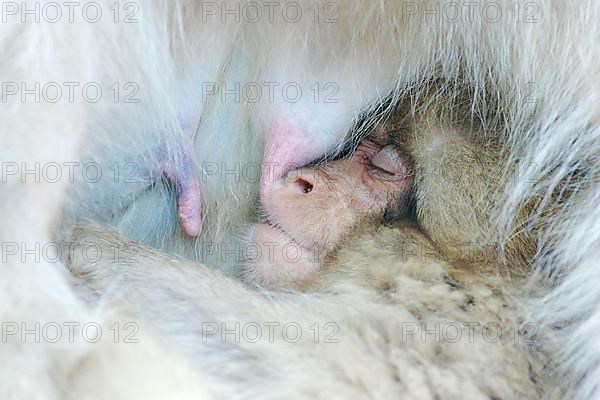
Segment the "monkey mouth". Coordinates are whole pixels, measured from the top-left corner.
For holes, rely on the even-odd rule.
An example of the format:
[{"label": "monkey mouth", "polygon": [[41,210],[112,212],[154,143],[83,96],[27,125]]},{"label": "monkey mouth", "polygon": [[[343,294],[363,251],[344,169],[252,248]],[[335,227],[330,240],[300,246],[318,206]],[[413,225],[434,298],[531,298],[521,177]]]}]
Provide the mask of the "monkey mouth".
[{"label": "monkey mouth", "polygon": [[292,235],[280,225],[277,221],[273,221],[270,217],[266,217],[264,222],[262,222],[272,230],[276,231],[284,236],[291,241],[298,244],[294,236]]},{"label": "monkey mouth", "polygon": [[283,227],[281,225],[277,220],[267,215],[264,220],[263,225],[267,226],[272,232],[276,233],[281,236],[285,243],[277,243],[283,246],[292,245],[298,247],[303,251],[304,251],[308,254],[313,252],[312,248],[304,244],[295,238],[296,237]]}]

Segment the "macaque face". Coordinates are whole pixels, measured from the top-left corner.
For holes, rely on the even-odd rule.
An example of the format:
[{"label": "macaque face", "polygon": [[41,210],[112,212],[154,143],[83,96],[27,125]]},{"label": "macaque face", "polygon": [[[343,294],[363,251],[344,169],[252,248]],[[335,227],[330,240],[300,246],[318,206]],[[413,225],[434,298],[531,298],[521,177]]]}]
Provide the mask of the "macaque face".
[{"label": "macaque face", "polygon": [[312,168],[304,168],[290,172],[286,177],[275,184],[263,206],[267,215],[267,223],[292,236],[295,241],[308,248],[314,245],[324,245],[338,242],[342,235],[363,219],[380,219],[388,207],[401,207],[411,187],[412,177],[410,168],[392,145],[382,148],[370,142],[363,142],[351,157]]},{"label": "macaque face", "polygon": [[[365,140],[349,158],[335,161],[320,166],[302,168],[288,173],[286,177],[273,184],[270,191],[264,199],[265,223],[255,226],[252,232],[251,241],[262,249],[260,260],[254,260],[246,270],[253,280],[264,286],[276,287],[292,281],[298,282],[319,268],[319,263],[344,237],[360,224],[381,219],[387,210],[403,208],[407,202],[413,179],[412,169],[407,159],[400,154],[394,145],[382,146]],[[268,255],[265,248],[266,244],[271,245]]]}]

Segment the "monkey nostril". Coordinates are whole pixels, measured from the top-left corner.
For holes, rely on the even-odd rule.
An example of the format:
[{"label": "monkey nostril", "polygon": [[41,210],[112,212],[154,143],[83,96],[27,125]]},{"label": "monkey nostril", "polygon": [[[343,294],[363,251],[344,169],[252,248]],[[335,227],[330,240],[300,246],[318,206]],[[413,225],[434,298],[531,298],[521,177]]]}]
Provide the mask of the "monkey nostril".
[{"label": "monkey nostril", "polygon": [[313,185],[309,182],[304,179],[300,178],[299,177],[296,181],[296,183],[300,188],[302,192],[302,193],[306,194],[311,192],[313,189]]}]

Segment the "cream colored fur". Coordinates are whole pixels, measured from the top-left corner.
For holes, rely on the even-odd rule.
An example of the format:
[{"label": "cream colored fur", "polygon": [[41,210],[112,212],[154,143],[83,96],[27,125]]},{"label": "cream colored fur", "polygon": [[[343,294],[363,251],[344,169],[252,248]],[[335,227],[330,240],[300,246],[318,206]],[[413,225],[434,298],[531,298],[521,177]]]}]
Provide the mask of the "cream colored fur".
[{"label": "cream colored fur", "polygon": [[[339,102],[331,105],[316,104],[308,98],[296,104],[210,102],[200,107],[204,117],[197,134],[197,162],[260,162],[266,121],[273,115],[296,116],[313,128],[344,145],[353,122],[391,93],[399,98],[406,93],[406,85],[438,77],[472,83],[479,95],[474,96],[474,108],[485,107],[482,99],[498,98],[496,106],[504,112],[506,163],[498,167],[515,182],[506,185],[504,199],[491,210],[490,221],[501,237],[510,237],[522,206],[534,198],[540,200],[531,217],[533,225],[544,220],[541,242],[532,264],[531,285],[545,289],[528,296],[522,319],[539,322],[560,346],[551,366],[560,378],[554,382],[568,387],[568,398],[597,398],[600,390],[600,350],[595,339],[600,328],[600,269],[596,268],[600,257],[599,124],[598,103],[600,6],[592,0],[569,3],[558,0],[540,0],[528,9],[519,1],[518,22],[511,13],[512,4],[500,4],[504,17],[496,21],[476,13],[473,20],[423,20],[423,13],[409,14],[400,1],[384,0],[372,2],[340,1],[338,24],[314,24],[310,18],[294,25],[280,23],[198,24],[198,9],[203,3],[183,0],[151,0],[140,5],[143,11],[138,24],[116,24],[108,18],[101,22],[21,23],[19,18],[9,18],[0,31],[0,72],[3,82],[96,82],[106,89],[116,82],[137,82],[143,97],[139,104],[116,104],[106,95],[100,103],[31,101],[13,97],[0,107],[2,126],[2,161],[39,163],[97,160],[103,165],[141,158],[151,167],[157,162],[138,145],[165,142],[177,158],[178,117],[200,81],[258,81],[335,82],[340,86]],[[32,181],[9,175],[0,185],[0,243],[15,243],[30,248],[64,238],[58,225],[77,217],[98,217],[103,221],[129,221],[123,230],[166,251],[201,259],[201,246],[178,236],[172,213],[165,209],[163,192],[152,192],[146,206],[124,210],[119,207],[137,196],[140,189],[110,184],[78,185]],[[0,321],[20,323],[82,321],[107,318],[102,311],[89,306],[73,289],[69,273],[62,264],[16,257],[3,262],[0,272]],[[11,336],[0,347],[0,375],[0,396],[4,399],[58,399],[75,384],[62,378],[90,354],[84,345],[37,343]],[[206,228],[204,239],[227,243],[240,225],[252,219],[257,190],[255,182],[226,181],[212,175],[204,185]],[[215,315],[231,300],[216,291],[205,306]],[[264,368],[243,375],[254,383],[284,385],[285,381],[263,381]],[[265,368],[285,376],[285,363],[276,357]],[[123,356],[106,351],[107,365],[116,365]],[[558,206],[548,221],[543,212],[550,202]],[[333,371],[315,378],[326,386]],[[306,379],[301,387],[311,391],[316,379]],[[113,2],[103,0],[97,2],[107,13]],[[149,304],[164,303],[147,291]],[[380,349],[376,339],[364,356]],[[435,2],[418,1],[417,6],[433,8]],[[150,215],[156,217],[155,223],[139,224]],[[307,360],[304,370],[316,369],[315,363]],[[534,21],[524,21],[536,9]],[[87,395],[102,397],[102,390]],[[32,8],[36,1],[23,2]],[[377,335],[376,328],[365,333]]]}]

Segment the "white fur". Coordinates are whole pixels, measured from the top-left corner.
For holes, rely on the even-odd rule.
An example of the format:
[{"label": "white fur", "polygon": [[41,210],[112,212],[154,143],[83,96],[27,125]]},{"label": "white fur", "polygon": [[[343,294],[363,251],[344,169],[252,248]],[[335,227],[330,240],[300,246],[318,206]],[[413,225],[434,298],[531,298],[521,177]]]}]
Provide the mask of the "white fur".
[{"label": "white fur", "polygon": [[[404,254],[398,244],[408,239],[404,231],[383,228],[379,234],[368,236],[339,255],[340,269],[319,292],[303,293],[259,292],[202,265],[171,258],[138,246],[137,263],[119,262],[108,254],[93,265],[80,256],[73,260],[71,267],[94,290],[104,295],[102,305],[128,309],[138,320],[151,322],[177,353],[183,354],[202,382],[219,398],[280,399],[340,398],[405,398],[416,399],[538,398],[541,388],[539,364],[528,356],[527,343],[538,338],[517,331],[513,305],[494,292],[493,287],[476,280],[465,288],[450,285],[447,264]],[[87,226],[75,235],[80,247],[92,243],[107,251],[113,243],[127,241],[103,229]],[[383,291],[377,286],[378,280],[391,286]],[[146,331],[140,330],[140,339],[147,343]],[[228,301],[214,302],[215,296],[221,296]],[[501,327],[501,339],[495,329]]]},{"label": "white fur", "polygon": [[[600,326],[599,290],[600,271],[595,265],[600,257],[598,173],[599,126],[598,103],[600,50],[597,43],[600,6],[591,0],[570,4],[557,0],[538,1],[538,23],[526,24],[507,17],[493,23],[476,18],[474,22],[423,23],[418,15],[403,20],[401,3],[392,0],[373,2],[341,1],[338,24],[315,24],[308,19],[296,24],[200,24],[194,18],[193,2],[152,0],[143,4],[140,24],[45,23],[22,24],[12,18],[0,31],[2,81],[99,82],[105,88],[116,82],[137,82],[143,94],[140,104],[114,104],[106,95],[98,105],[82,102],[54,104],[11,101],[1,107],[3,159],[32,162],[73,161],[92,156],[104,165],[141,156],[152,167],[156,161],[139,150],[139,143],[165,143],[173,150],[180,132],[178,114],[192,108],[205,113],[197,137],[198,162],[260,162],[265,124],[274,115],[296,118],[340,143],[359,114],[396,89],[395,96],[403,95],[403,84],[438,76],[478,83],[485,97],[499,96],[499,105],[507,112],[509,168],[516,164],[523,175],[507,188],[506,201],[497,207],[498,227],[509,226],[519,206],[537,194],[551,202],[550,194],[560,183],[571,182],[571,195],[552,218],[535,261],[533,281],[548,288],[543,297],[532,296],[529,319],[534,318],[553,331],[562,349],[555,365],[574,398],[596,398],[600,391],[600,349],[594,339]],[[77,215],[96,215],[110,221],[116,205],[131,199],[115,199],[115,194],[139,190],[98,184],[86,192],[98,204],[78,206],[64,199],[68,184],[21,183],[12,177],[0,187],[2,223],[0,242],[47,243],[56,237],[59,208],[65,208],[64,219]],[[1,321],[64,321],[89,319],[91,312],[70,288],[68,274],[61,265],[11,260],[1,267]],[[56,371],[68,370],[86,354],[84,346],[21,343],[12,339],[0,346],[0,359],[15,360],[0,367],[0,398],[59,398],[61,391],[53,377]],[[265,80],[296,81],[308,86],[314,82],[335,81],[340,87],[338,104],[316,104],[305,98],[297,104],[261,102],[255,105],[217,102],[196,105],[190,83],[208,81]],[[240,224],[251,218],[257,188],[253,182],[225,182],[211,176],[204,185],[206,225],[205,238],[227,242]],[[161,248],[196,258],[202,249],[165,228],[174,226],[172,212],[152,214],[156,208],[165,209],[160,192],[152,191],[146,205],[127,211],[123,229],[135,237],[143,236]],[[522,102],[530,93],[523,87],[532,81],[536,105]],[[155,225],[136,222],[150,214],[159,216]],[[530,165],[538,170],[533,179],[524,179]],[[217,292],[213,304],[230,301]],[[99,1],[105,11],[111,2]],[[283,368],[276,358],[271,367]]]}]

